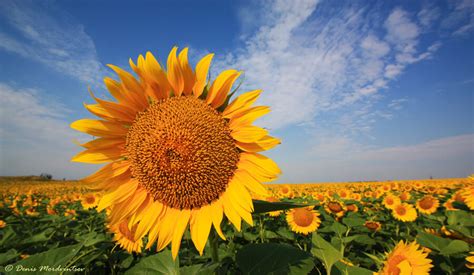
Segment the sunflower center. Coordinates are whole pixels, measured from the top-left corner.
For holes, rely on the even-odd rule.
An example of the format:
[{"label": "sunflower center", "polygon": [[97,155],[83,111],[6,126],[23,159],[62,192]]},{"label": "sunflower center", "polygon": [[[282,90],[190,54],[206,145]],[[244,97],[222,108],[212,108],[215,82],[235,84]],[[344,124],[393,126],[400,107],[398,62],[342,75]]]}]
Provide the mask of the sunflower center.
[{"label": "sunflower center", "polygon": [[403,205],[399,205],[396,209],[397,214],[400,215],[405,215],[407,211],[405,207]]},{"label": "sunflower center", "polygon": [[375,222],[366,222],[365,225],[368,229],[374,230],[378,229],[379,225]]},{"label": "sunflower center", "polygon": [[419,206],[423,209],[429,209],[434,205],[434,201],[429,197],[428,197],[421,199],[419,202]]},{"label": "sunflower center", "polygon": [[95,197],[92,195],[88,195],[90,196],[86,196],[86,203],[91,204],[95,202]]},{"label": "sunflower center", "polygon": [[395,202],[394,201],[393,199],[389,197],[389,198],[386,199],[386,203],[387,205],[391,205]]},{"label": "sunflower center", "polygon": [[330,202],[328,205],[328,207],[332,212],[337,213],[342,211],[343,210],[341,205],[339,203],[335,202]]},{"label": "sunflower center", "polygon": [[295,224],[296,224],[299,226],[304,227],[308,226],[312,223],[313,219],[313,213],[310,211],[306,209],[302,208],[298,208],[294,210],[293,215]]},{"label": "sunflower center", "polygon": [[218,199],[225,190],[236,169],[239,158],[239,152],[231,135],[231,131],[226,120],[214,109],[197,98],[191,97],[173,97],[153,104],[146,110],[140,113],[130,128],[127,136],[126,147],[131,164],[132,174],[154,199],[170,207],[178,209],[195,209],[209,204]]}]

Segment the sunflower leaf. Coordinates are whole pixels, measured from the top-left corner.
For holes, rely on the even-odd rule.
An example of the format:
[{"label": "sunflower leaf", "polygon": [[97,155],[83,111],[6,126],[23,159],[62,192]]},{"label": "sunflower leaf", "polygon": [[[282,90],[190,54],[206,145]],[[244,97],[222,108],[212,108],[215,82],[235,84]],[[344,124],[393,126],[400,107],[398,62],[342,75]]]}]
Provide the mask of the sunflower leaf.
[{"label": "sunflower leaf", "polygon": [[236,261],[238,266],[244,274],[307,274],[314,268],[314,263],[310,254],[287,244],[267,243],[261,244],[251,244],[244,247],[237,252]]},{"label": "sunflower leaf", "polygon": [[254,210],[253,214],[263,213],[281,210],[285,210],[295,208],[305,207],[311,205],[305,204],[300,204],[288,202],[270,202],[258,200],[253,200]]}]

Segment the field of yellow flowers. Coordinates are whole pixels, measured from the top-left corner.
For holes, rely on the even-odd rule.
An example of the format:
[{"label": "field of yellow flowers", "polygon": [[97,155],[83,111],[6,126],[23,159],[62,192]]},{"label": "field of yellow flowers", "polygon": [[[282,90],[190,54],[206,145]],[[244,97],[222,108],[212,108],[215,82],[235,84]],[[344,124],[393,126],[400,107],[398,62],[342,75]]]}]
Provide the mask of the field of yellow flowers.
[{"label": "field of yellow flowers", "polygon": [[221,225],[224,241],[212,232],[202,255],[193,246],[189,232],[185,231],[177,259],[173,260],[169,249],[157,253],[156,249],[142,250],[148,239],[134,240],[134,227],[130,230],[126,224],[107,228],[107,209],[98,213],[97,208],[102,195],[81,182],[71,181],[41,181],[35,178],[3,177],[0,181],[0,260],[1,272],[40,274],[146,274],[253,274],[400,274],[471,274],[474,270],[474,183],[472,178],[455,179],[313,184],[279,184],[267,185],[271,192],[269,197],[254,197],[253,227],[243,222],[239,231],[225,219]]}]

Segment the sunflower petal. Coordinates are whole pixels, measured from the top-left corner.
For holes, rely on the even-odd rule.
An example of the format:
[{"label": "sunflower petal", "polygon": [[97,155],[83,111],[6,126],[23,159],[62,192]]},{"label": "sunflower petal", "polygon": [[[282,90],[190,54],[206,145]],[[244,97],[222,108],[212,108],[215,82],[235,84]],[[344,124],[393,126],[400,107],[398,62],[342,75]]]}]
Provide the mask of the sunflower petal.
[{"label": "sunflower petal", "polygon": [[226,70],[221,73],[214,81],[209,90],[206,101],[209,104],[214,107],[217,105],[220,106],[224,101],[229,90],[234,82],[240,74],[240,72],[233,70]]},{"label": "sunflower petal", "polygon": [[179,61],[176,56],[177,48],[178,47],[173,47],[173,48],[168,57],[167,63],[168,77],[169,82],[176,96],[180,96],[182,94],[184,87],[184,80],[182,71],[180,67]]},{"label": "sunflower petal", "polygon": [[193,88],[193,93],[195,97],[200,97],[203,91],[203,90],[207,83],[207,77],[210,65],[214,54],[209,54],[200,60],[196,66],[196,81]]},{"label": "sunflower petal", "polygon": [[231,134],[232,137],[236,140],[240,142],[251,143],[251,142],[255,142],[259,140],[268,135],[268,131],[260,127],[254,126],[248,125],[250,126],[244,126],[233,130]]},{"label": "sunflower petal", "polygon": [[122,156],[122,150],[120,150],[116,148],[107,148],[105,149],[88,149],[74,156],[74,157],[70,160],[75,162],[92,163],[97,164],[101,163],[114,161],[120,159]]},{"label": "sunflower petal", "polygon": [[176,259],[181,243],[182,237],[187,226],[189,222],[191,211],[189,210],[180,210],[175,218],[177,222],[176,223],[173,234],[172,241],[172,253],[173,259]]},{"label": "sunflower petal", "polygon": [[237,141],[236,144],[237,147],[246,152],[259,152],[269,150],[282,143],[279,139],[274,138],[270,136],[266,136],[255,142],[248,143],[242,142]]},{"label": "sunflower petal", "polygon": [[71,128],[94,136],[105,137],[122,137],[126,135],[128,131],[126,128],[119,124],[112,122],[100,120],[86,119],[82,119],[76,121],[71,124]]},{"label": "sunflower petal", "polygon": [[260,94],[261,94],[262,90],[255,90],[253,91],[247,92],[239,96],[229,104],[223,112],[223,116],[230,119],[240,112],[247,109],[256,101]]},{"label": "sunflower petal", "polygon": [[194,73],[188,62],[188,48],[184,48],[180,53],[178,57],[184,81],[184,86],[183,93],[186,95],[190,95],[192,92],[195,81],[195,78]]},{"label": "sunflower petal", "polygon": [[238,129],[239,127],[246,126],[252,124],[255,120],[264,115],[270,112],[270,111],[269,107],[265,106],[259,106],[251,108],[250,108],[236,116],[230,120],[229,127],[232,129]]}]

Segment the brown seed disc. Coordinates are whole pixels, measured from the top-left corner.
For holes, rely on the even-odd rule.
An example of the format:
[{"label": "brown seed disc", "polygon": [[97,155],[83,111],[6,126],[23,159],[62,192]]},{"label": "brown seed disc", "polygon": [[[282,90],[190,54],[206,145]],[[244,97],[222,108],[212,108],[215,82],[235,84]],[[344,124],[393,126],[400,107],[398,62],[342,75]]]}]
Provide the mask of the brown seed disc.
[{"label": "brown seed disc", "polygon": [[214,109],[201,100],[190,96],[169,98],[155,103],[139,114],[129,130],[126,143],[126,147],[131,164],[132,174],[154,199],[170,207],[180,209],[196,209],[209,204],[218,199],[225,190],[235,171],[239,160],[239,152],[231,135],[231,131],[226,120]]}]

